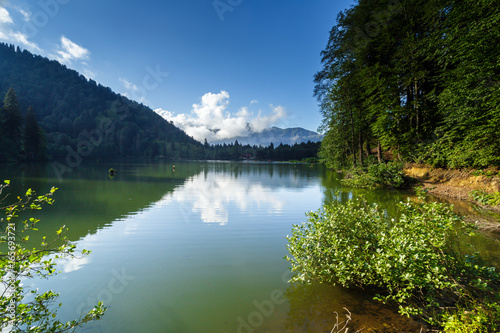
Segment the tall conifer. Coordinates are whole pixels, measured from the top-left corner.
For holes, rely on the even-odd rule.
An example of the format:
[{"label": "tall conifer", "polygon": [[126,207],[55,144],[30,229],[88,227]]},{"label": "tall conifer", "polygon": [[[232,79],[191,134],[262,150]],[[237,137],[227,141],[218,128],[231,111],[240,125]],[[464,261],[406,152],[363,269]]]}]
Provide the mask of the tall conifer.
[{"label": "tall conifer", "polygon": [[45,153],[42,130],[39,126],[34,112],[31,106],[28,109],[25,120],[24,133],[24,149],[26,156],[27,160],[33,161],[40,160],[44,158]]},{"label": "tall conifer", "polygon": [[6,94],[0,116],[2,137],[2,147],[7,156],[3,156],[4,158],[13,159],[18,159],[22,149],[22,132],[23,118],[20,109],[16,94],[13,88],[11,87]]}]

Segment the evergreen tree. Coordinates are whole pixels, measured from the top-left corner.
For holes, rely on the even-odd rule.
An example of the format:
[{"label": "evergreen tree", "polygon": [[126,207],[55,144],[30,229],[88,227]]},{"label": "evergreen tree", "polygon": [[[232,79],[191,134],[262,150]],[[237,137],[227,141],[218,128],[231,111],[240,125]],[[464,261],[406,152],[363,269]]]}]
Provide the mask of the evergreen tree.
[{"label": "evergreen tree", "polygon": [[45,146],[43,138],[43,130],[39,126],[35,115],[31,106],[28,109],[25,119],[24,134],[24,150],[26,155],[26,159],[30,161],[37,161],[45,159]]},{"label": "evergreen tree", "polygon": [[8,91],[4,99],[4,104],[0,116],[2,137],[1,141],[3,154],[2,159],[13,160],[18,160],[22,150],[22,132],[23,118],[20,109],[16,94],[12,86]]}]

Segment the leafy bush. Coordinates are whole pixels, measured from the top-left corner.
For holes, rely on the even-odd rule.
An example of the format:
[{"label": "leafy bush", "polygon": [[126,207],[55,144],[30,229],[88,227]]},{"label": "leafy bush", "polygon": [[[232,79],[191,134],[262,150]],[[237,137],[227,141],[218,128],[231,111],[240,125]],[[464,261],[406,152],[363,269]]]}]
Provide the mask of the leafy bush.
[{"label": "leafy bush", "polygon": [[475,332],[479,333],[500,332],[500,305],[497,303],[486,302],[486,303],[470,307],[470,309],[460,309],[454,313],[449,315],[444,325],[444,332],[463,333],[470,333]]},{"label": "leafy bush", "polygon": [[410,178],[404,174],[404,162],[390,162],[388,163],[375,163],[370,165],[366,168],[361,168],[353,170],[349,177],[342,180],[342,183],[348,186],[364,188],[371,188],[371,189],[379,187],[401,188],[406,187],[410,182]]},{"label": "leafy bush", "polygon": [[[38,293],[37,289],[31,290],[22,283],[25,278],[34,277],[48,278],[56,273],[56,260],[65,257],[70,258],[75,257],[75,245],[70,243],[64,234],[67,229],[62,226],[51,241],[44,236],[42,242],[38,248],[26,248],[30,232],[37,230],[36,225],[40,220],[33,218],[21,222],[17,222],[20,213],[26,210],[40,210],[44,204],[52,205],[53,201],[52,196],[57,188],[52,188],[47,194],[37,195],[29,188],[23,197],[17,197],[17,201],[11,204],[4,204],[5,196],[0,198],[0,210],[5,212],[5,218],[0,218],[0,274],[2,285],[5,289],[0,294],[0,332],[6,331],[14,333],[29,332],[73,332],[87,322],[100,319],[106,310],[101,301],[89,312],[77,319],[64,323],[56,319],[58,306],[53,305],[59,294],[51,290],[43,293]],[[6,180],[0,186],[0,194],[10,185],[10,181]],[[87,255],[90,251],[82,250],[82,255]],[[56,243],[63,243],[58,247]]]},{"label": "leafy bush", "polygon": [[450,315],[442,312],[439,308],[460,305],[467,309],[471,299],[479,297],[491,298],[494,293],[492,288],[500,280],[494,269],[486,266],[478,255],[464,256],[457,249],[458,239],[470,233],[473,227],[454,214],[450,206],[444,204],[407,201],[398,205],[402,213],[398,219],[389,217],[386,211],[379,209],[376,205],[368,206],[362,201],[353,200],[344,205],[336,202],[324,206],[322,210],[309,213],[308,223],[293,226],[292,235],[288,237],[288,247],[291,257],[286,257],[296,275],[292,278],[293,282],[309,282],[314,280],[326,283],[339,284],[345,287],[374,287],[383,291],[375,299],[398,304],[400,313],[418,316],[433,324],[442,325]]},{"label": "leafy bush", "polygon": [[493,206],[500,205],[500,192],[496,192],[492,194],[484,191],[478,190],[472,190],[470,194],[471,198],[476,201],[484,205],[489,206]]},{"label": "leafy bush", "polygon": [[319,158],[315,157],[309,157],[302,160],[302,161],[306,163],[319,163],[320,159],[319,161]]},{"label": "leafy bush", "polygon": [[493,170],[485,170],[479,169],[471,172],[472,175],[477,176],[482,176],[491,177],[498,176],[499,172],[498,174]]},{"label": "leafy bush", "polygon": [[462,139],[457,141],[452,140],[448,135],[443,134],[443,136],[430,144],[422,145],[420,149],[419,158],[434,167],[438,167],[455,169],[466,168],[487,168],[491,166],[500,166],[500,157],[498,153],[498,143],[494,141],[488,143],[482,142],[485,138],[480,135],[475,139],[468,138],[466,141]]}]

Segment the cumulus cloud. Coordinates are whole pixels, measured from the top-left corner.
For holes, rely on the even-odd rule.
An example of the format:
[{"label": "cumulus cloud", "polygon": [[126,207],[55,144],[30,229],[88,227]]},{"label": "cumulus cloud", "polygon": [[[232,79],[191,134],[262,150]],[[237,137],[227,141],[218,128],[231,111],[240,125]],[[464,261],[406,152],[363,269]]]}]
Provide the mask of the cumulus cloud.
[{"label": "cumulus cloud", "polygon": [[61,43],[58,47],[56,59],[62,63],[70,63],[74,61],[80,61],[88,59],[90,54],[90,51],[73,42],[69,39],[63,35],[61,38]]},{"label": "cumulus cloud", "polygon": [[[230,94],[224,90],[219,93],[207,93],[201,99],[201,103],[193,105],[191,113],[174,115],[172,112],[161,109],[154,110],[164,118],[172,122],[178,127],[182,129],[189,135],[202,143],[205,138],[209,142],[234,138],[240,136],[246,136],[254,132],[260,132],[270,127],[287,116],[285,109],[281,106],[274,107],[270,104],[271,114],[265,116],[260,109],[256,115],[246,107],[242,107],[235,114],[228,111]],[[250,105],[256,104],[256,101],[252,101]]]},{"label": "cumulus cloud", "polygon": [[42,50],[33,42],[29,41],[27,36],[19,31],[15,30],[15,24],[9,11],[7,10],[5,1],[0,1],[0,40],[10,43],[17,44],[23,46],[23,47],[35,52],[39,52]]},{"label": "cumulus cloud", "polygon": [[8,13],[7,9],[0,7],[0,24],[13,24],[13,21],[11,17],[9,11]]}]

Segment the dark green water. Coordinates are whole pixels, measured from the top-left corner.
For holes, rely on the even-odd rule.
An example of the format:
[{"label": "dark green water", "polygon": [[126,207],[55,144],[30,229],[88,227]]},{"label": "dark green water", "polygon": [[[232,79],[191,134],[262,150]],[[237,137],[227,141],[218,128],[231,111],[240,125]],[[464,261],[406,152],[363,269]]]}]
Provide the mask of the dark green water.
[{"label": "dark green water", "polygon": [[[396,203],[408,197],[405,193],[394,191],[351,191],[340,187],[339,176],[319,166],[284,164],[176,163],[174,172],[171,164],[82,165],[58,180],[50,166],[14,167],[0,169],[0,179],[10,179],[13,193],[20,193],[28,187],[41,193],[55,186],[59,188],[55,195],[56,204],[36,213],[41,220],[39,235],[50,235],[62,225],[69,227],[68,238],[76,243],[78,248],[92,250],[92,254],[82,259],[61,262],[59,269],[63,272],[48,280],[29,280],[24,283],[43,290],[53,289],[59,293],[63,308],[58,312],[62,320],[75,319],[99,300],[110,306],[103,319],[85,326],[84,332],[329,332],[335,323],[334,311],[342,313],[344,306],[350,310],[358,327],[377,327],[399,325],[408,329],[408,322],[394,314],[392,310],[370,300],[371,294],[324,286],[289,286],[288,263],[283,258],[286,254],[286,236],[294,225],[305,221],[305,212],[318,209],[322,204],[337,198],[343,201],[361,193],[370,202],[375,202],[392,212],[396,212]],[[481,237],[476,243],[496,248],[496,241]],[[111,166],[119,172],[114,178],[110,178],[107,171]]]}]

